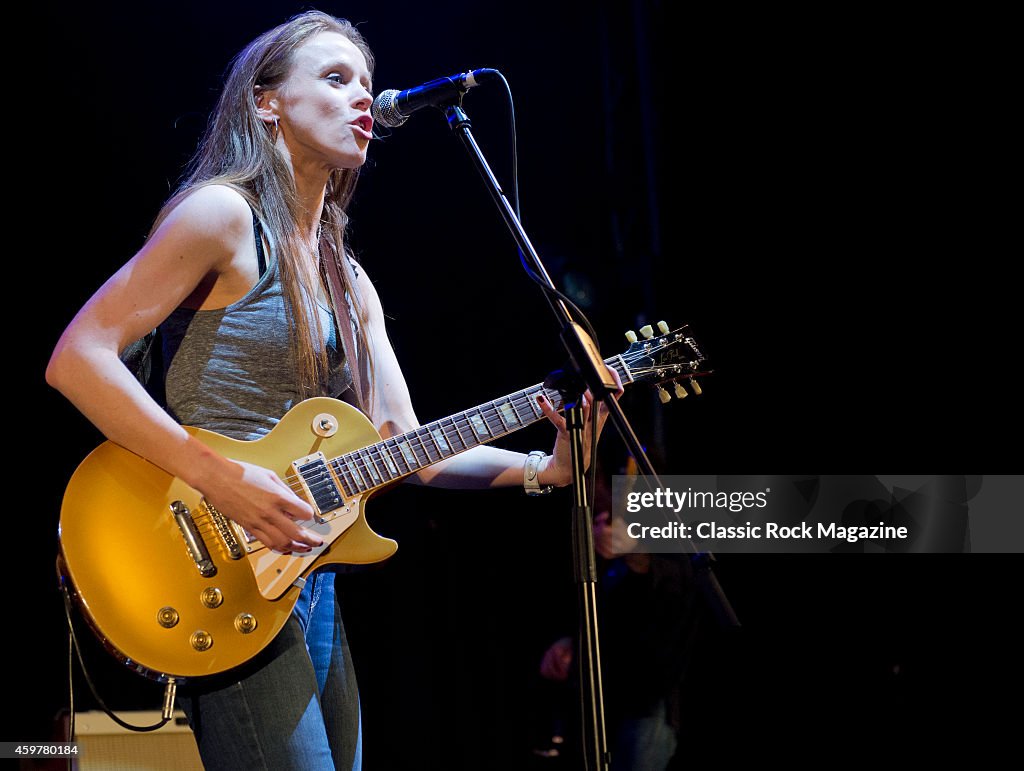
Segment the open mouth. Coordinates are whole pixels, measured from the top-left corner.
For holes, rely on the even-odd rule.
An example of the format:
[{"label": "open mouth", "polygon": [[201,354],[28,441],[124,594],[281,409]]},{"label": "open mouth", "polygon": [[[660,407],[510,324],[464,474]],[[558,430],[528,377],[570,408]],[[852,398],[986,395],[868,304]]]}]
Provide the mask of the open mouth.
[{"label": "open mouth", "polygon": [[368,138],[372,137],[372,132],[373,120],[371,116],[367,115],[363,115],[351,122],[351,125],[360,129]]}]

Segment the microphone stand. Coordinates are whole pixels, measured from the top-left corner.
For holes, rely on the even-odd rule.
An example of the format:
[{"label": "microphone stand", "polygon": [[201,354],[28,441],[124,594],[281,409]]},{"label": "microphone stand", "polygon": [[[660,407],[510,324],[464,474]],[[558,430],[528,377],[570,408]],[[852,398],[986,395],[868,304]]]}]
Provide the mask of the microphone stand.
[{"label": "microphone stand", "polygon": [[[578,323],[573,321],[564,302],[545,291],[545,297],[561,329],[560,335],[575,372],[545,381],[546,386],[558,389],[562,395],[570,438],[572,466],[574,575],[578,584],[581,613],[581,682],[587,694],[583,732],[584,736],[585,768],[609,769],[610,760],[605,729],[596,600],[596,563],[593,544],[592,513],[587,497],[584,473],[582,392],[587,389],[607,407],[611,419],[637,464],[649,487],[662,488],[661,482],[614,395],[617,387],[594,342]],[[461,92],[451,103],[439,105],[447,119],[449,126],[461,139],[521,251],[530,261],[535,272],[551,290],[556,288],[473,136],[469,117],[461,108]],[[740,624],[711,569],[711,553],[697,554],[693,543],[688,544],[694,557],[694,575],[720,621],[733,626]]]}]

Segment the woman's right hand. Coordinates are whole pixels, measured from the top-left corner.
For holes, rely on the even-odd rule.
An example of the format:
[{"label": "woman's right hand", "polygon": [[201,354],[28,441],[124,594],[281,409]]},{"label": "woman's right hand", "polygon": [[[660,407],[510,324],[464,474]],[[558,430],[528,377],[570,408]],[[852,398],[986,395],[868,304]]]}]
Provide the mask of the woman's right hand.
[{"label": "woman's right hand", "polygon": [[208,471],[195,485],[216,508],[270,548],[280,552],[308,552],[324,543],[319,536],[304,529],[299,523],[312,520],[314,516],[313,508],[295,493],[274,472],[254,464],[224,458],[222,462],[210,464]]}]

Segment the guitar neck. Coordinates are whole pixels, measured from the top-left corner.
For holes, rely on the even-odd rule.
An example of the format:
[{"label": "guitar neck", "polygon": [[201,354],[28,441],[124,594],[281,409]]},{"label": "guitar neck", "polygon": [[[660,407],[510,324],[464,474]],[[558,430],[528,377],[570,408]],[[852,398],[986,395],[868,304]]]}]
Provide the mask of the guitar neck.
[{"label": "guitar neck", "polygon": [[[544,394],[557,411],[564,407],[560,392],[538,384],[422,426],[413,430],[330,460],[329,464],[342,485],[342,491],[347,498],[383,487],[441,461],[519,430],[545,418],[537,402],[538,394]],[[632,382],[629,369],[620,355],[605,360],[606,364],[617,373],[624,384]]]}]

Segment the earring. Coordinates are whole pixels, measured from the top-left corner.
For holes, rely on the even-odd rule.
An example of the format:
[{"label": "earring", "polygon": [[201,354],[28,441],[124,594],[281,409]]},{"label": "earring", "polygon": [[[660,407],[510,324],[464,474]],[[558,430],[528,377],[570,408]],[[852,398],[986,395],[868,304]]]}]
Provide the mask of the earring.
[{"label": "earring", "polygon": [[272,143],[276,144],[278,138],[279,130],[279,120],[278,116],[274,116],[273,120]]}]

